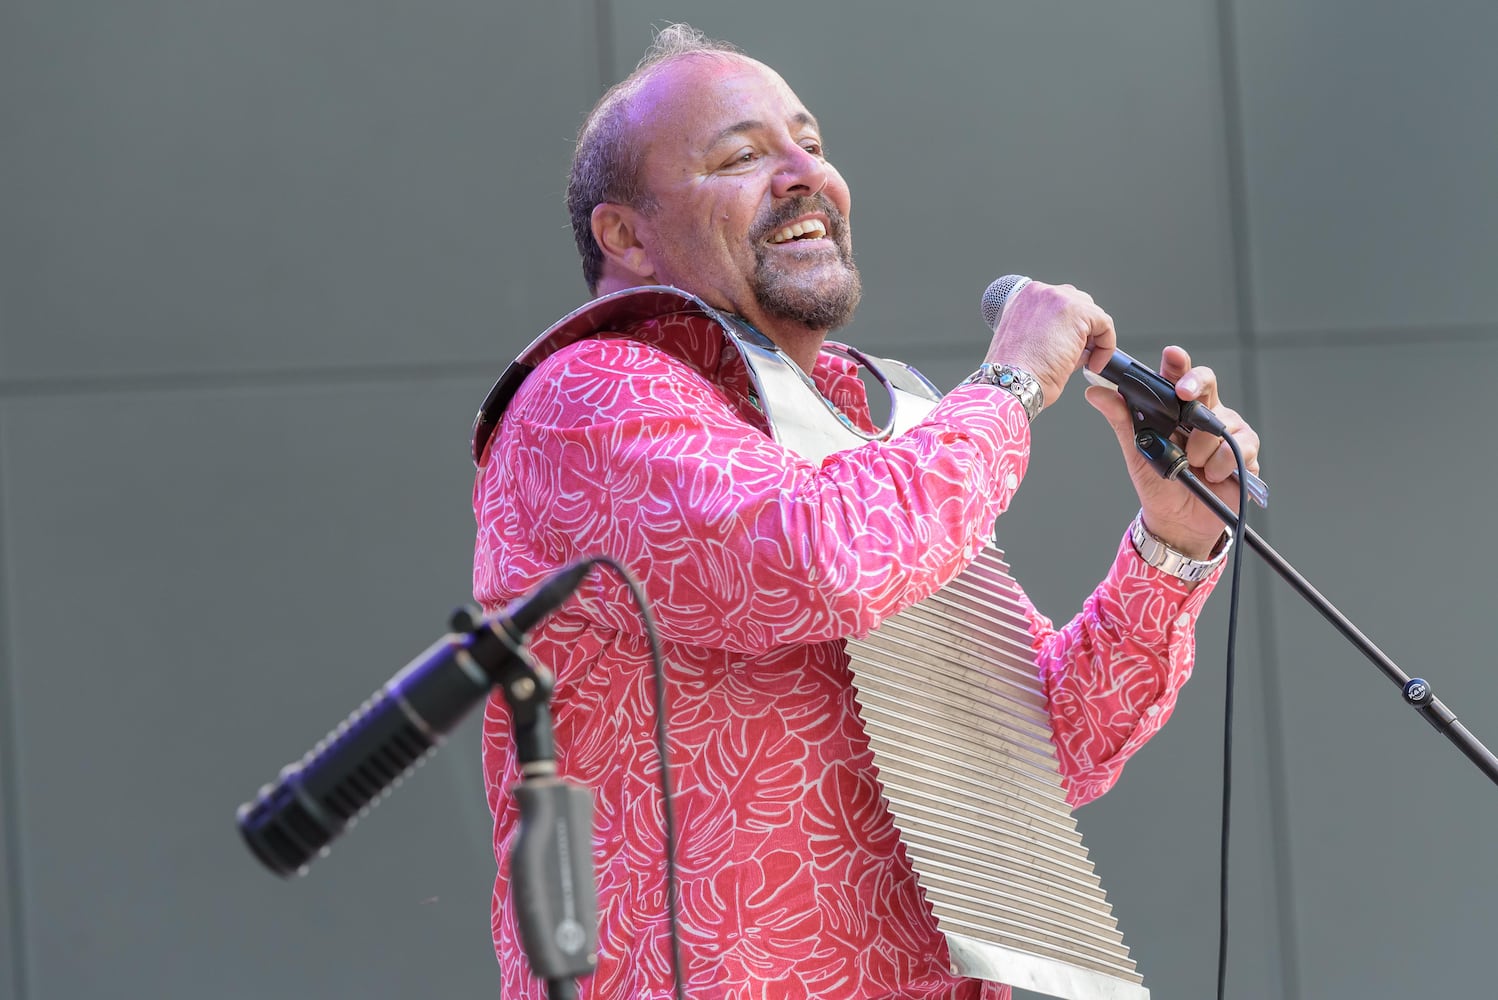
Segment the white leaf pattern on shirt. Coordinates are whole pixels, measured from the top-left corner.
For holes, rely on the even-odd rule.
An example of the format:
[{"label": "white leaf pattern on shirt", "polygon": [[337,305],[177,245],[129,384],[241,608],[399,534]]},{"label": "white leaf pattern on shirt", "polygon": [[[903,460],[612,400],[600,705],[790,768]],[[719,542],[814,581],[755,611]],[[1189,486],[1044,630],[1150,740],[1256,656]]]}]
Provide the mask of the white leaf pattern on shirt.
[{"label": "white leaf pattern on shirt", "polygon": [[[984,386],[955,390],[910,434],[810,463],[778,446],[762,429],[720,331],[700,316],[673,316],[565,348],[537,367],[517,395],[475,484],[475,595],[493,611],[574,559],[605,553],[627,564],[644,585],[661,629],[667,663],[685,964],[693,999],[913,997],[998,1000],[1008,987],[956,979],[872,774],[871,754],[854,706],[844,643],[939,588],[973,560],[1028,464],[1028,424],[1017,402]],[[595,854],[600,902],[600,966],[585,988],[591,998],[665,998],[671,994],[652,683],[647,645],[626,588],[601,572],[531,635],[532,652],[559,677],[554,709],[560,771],[595,790]],[[1114,784],[1126,758],[1166,720],[1192,664],[1191,625],[1210,585],[1192,591],[1142,564],[1125,539],[1112,569],[1076,619],[1060,631],[1029,608],[1033,641],[1050,697],[1056,744],[1073,803],[1087,802]],[[508,791],[517,780],[507,708],[492,701],[486,713],[484,755],[498,862],[492,926],[506,997],[544,998],[545,986],[530,977],[507,904],[508,854],[517,819]],[[825,356],[814,376],[825,394],[867,427],[860,385],[845,363]]]}]

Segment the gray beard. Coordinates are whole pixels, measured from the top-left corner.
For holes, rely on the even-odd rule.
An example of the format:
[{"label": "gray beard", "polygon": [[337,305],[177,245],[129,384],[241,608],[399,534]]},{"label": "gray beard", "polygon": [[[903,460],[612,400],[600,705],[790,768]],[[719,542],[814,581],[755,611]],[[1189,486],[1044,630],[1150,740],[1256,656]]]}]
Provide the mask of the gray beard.
[{"label": "gray beard", "polygon": [[750,283],[757,303],[767,316],[799,324],[811,330],[834,330],[846,325],[851,319],[861,298],[861,280],[849,247],[839,239],[838,252],[840,273],[825,281],[803,283],[796,278],[778,270],[767,259],[767,251],[763,247],[757,251],[757,265]]}]

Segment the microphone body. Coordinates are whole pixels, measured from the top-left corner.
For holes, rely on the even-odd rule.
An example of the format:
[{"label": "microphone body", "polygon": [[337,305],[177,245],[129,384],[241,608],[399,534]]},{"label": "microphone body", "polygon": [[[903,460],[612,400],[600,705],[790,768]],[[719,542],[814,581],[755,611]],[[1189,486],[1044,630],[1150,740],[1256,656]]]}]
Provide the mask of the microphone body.
[{"label": "microphone body", "polygon": [[413,660],[297,763],[285,767],[276,782],[261,789],[254,802],[241,805],[236,819],[243,838],[258,860],[277,875],[303,874],[312,860],[329,852],[328,845],[417,764],[470,709],[485,698],[492,684],[480,672],[477,678],[458,665],[464,638],[449,634]]},{"label": "microphone body", "polygon": [[268,869],[281,876],[304,873],[312,859],[328,853],[328,845],[425,758],[523,657],[520,645],[526,632],[569,597],[592,564],[584,560],[557,573],[531,594],[512,603],[505,611],[476,625],[463,611],[454,616],[454,630],[415,658],[297,763],[284,767],[277,781],[262,788],[254,801],[240,806],[236,822],[249,849]]}]

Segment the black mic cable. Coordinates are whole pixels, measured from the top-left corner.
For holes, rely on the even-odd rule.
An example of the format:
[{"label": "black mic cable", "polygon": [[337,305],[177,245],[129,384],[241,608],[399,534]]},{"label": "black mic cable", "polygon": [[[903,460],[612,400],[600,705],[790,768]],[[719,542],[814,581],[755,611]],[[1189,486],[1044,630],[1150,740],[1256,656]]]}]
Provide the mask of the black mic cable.
[{"label": "black mic cable", "polygon": [[[1229,858],[1232,790],[1232,754],[1235,686],[1236,682],[1236,642],[1239,606],[1243,541],[1246,537],[1246,514],[1250,490],[1249,479],[1241,449],[1230,433],[1221,435],[1234,455],[1239,474],[1239,508],[1233,530],[1235,540],[1239,542],[1232,556],[1232,564],[1226,661],[1224,675],[1223,771],[1220,822],[1219,881],[1219,927],[1216,1000],[1224,1000],[1229,929]],[[1179,446],[1153,429],[1141,430],[1136,437],[1136,447],[1163,478],[1196,480],[1195,487],[1208,489],[1189,469],[1185,455]]]},{"label": "black mic cable", "polygon": [[623,565],[611,559],[599,558],[597,562],[615,571],[628,588],[641,616],[651,656],[654,686],[655,738],[660,767],[659,785],[662,796],[662,828],[670,956],[675,1000],[685,1000],[685,994],[680,927],[680,898],[676,858],[676,826],[669,761],[667,683],[659,634],[642,587]]},{"label": "black mic cable", "polygon": [[1240,447],[1230,433],[1222,436],[1234,455],[1238,469],[1239,491],[1239,505],[1234,537],[1239,543],[1232,557],[1228,632],[1225,672],[1223,757],[1223,779],[1220,826],[1219,928],[1217,984],[1217,1000],[1225,1000],[1225,990],[1229,919],[1229,841],[1231,821],[1232,756],[1235,685],[1236,681],[1236,644],[1239,608],[1242,555],[1246,546],[1246,520],[1250,491],[1250,479]]}]

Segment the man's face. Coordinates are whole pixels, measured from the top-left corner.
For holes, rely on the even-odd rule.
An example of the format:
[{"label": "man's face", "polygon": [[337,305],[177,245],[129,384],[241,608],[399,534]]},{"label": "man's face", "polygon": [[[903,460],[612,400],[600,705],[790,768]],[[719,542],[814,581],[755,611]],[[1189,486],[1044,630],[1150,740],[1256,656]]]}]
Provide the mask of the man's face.
[{"label": "man's face", "polygon": [[818,124],[778,74],[754,60],[731,55],[687,56],[664,66],[649,78],[635,100],[633,114],[644,152],[642,180],[652,203],[642,214],[638,234],[655,268],[652,280],[675,285],[761,325],[788,322],[822,332],[846,324],[859,300],[860,283],[852,255],[848,218],[851,198],[845,181],[824,157]]}]

